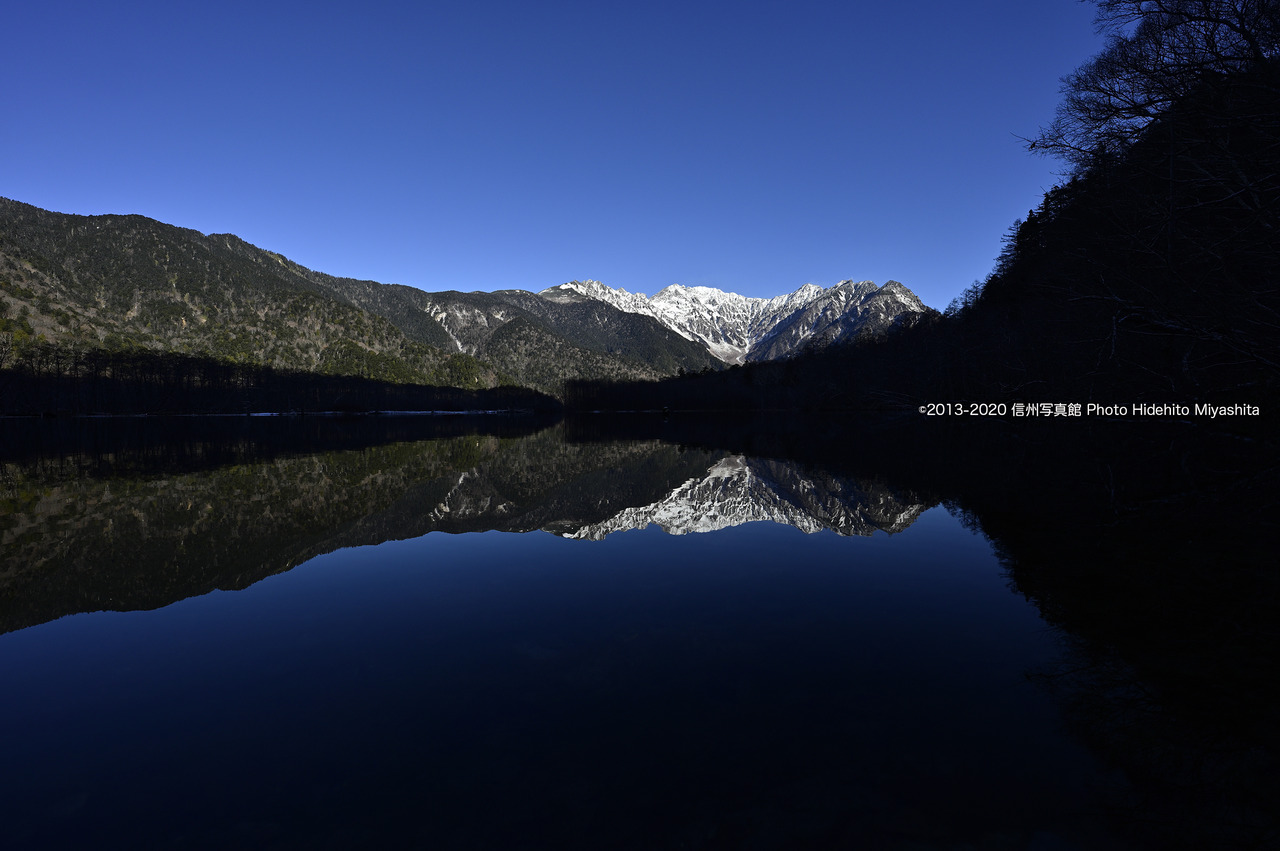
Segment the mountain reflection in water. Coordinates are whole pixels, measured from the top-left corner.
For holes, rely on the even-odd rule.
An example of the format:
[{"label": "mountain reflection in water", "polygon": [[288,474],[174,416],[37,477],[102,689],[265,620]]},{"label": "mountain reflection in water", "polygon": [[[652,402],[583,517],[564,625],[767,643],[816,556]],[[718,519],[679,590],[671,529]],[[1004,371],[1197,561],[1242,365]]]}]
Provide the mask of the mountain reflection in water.
[{"label": "mountain reflection in water", "polygon": [[794,527],[809,534],[827,529],[842,535],[871,535],[876,529],[891,533],[904,530],[928,507],[920,503],[906,503],[884,487],[827,476],[806,474],[796,464],[728,455],[715,462],[703,477],[682,483],[663,498],[651,504],[627,508],[607,520],[562,532],[566,537],[598,540],[612,533],[656,525],[669,534],[679,535],[694,532],[710,532],[752,522],[766,521]]},{"label": "mountain reflection in water", "polygon": [[59,440],[26,432],[0,446],[0,681],[8,698],[0,708],[0,805],[8,847],[478,847],[1043,849],[1062,848],[1262,847],[1275,838],[1275,709],[1259,698],[1273,647],[1264,641],[1276,594],[1261,564],[1275,542],[1269,455],[1241,459],[1238,436],[1219,445],[1173,430],[1155,442],[1049,433],[925,433],[897,424],[664,422],[611,424],[248,422],[78,426]]},{"label": "mountain reflection in water", "polygon": [[[6,498],[0,506],[0,628],[6,631],[82,611],[150,609],[214,590],[240,589],[332,550],[417,537],[433,532],[546,531],[569,538],[599,539],[611,533],[655,524],[673,534],[720,529],[758,520],[786,524],[810,533],[827,528],[845,536],[901,531],[928,506],[880,485],[803,469],[799,465],[706,449],[685,448],[655,440],[590,443],[566,443],[561,427],[524,435],[471,434],[304,454],[255,458],[250,448],[269,439],[237,437],[247,462],[169,473],[160,463],[136,473],[141,461],[129,452],[72,450],[6,463],[0,470]],[[184,467],[206,453],[225,460],[228,451],[209,452],[205,434],[202,442],[169,448]]]}]

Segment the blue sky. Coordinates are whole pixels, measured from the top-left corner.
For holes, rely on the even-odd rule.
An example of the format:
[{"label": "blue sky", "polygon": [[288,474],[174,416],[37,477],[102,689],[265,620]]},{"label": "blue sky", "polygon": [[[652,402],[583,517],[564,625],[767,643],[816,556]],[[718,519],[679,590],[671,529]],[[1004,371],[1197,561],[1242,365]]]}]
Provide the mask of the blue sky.
[{"label": "blue sky", "polygon": [[1016,136],[1031,135],[1052,117],[1062,77],[1100,48],[1090,5],[1068,0],[675,3],[527,2],[87,3],[50,1],[10,5],[5,15],[5,123],[0,129],[0,194],[48,209],[81,214],[136,213],[204,232],[230,232],[319,271],[439,290],[538,289],[584,277],[651,294],[672,283],[713,286],[754,296],[773,296],[810,282],[828,286],[842,279],[900,280],[938,309],[991,268],[1003,233],[1057,181],[1062,164],[1027,154]]}]

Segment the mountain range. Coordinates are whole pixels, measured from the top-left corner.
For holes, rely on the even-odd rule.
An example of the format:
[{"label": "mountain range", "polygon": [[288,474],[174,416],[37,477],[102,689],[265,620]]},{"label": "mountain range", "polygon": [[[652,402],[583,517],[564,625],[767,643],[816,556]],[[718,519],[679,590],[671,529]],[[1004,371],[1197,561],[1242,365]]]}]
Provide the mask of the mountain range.
[{"label": "mountain range", "polygon": [[809,283],[790,293],[769,299],[748,297],[709,287],[672,284],[651,298],[591,281],[566,283],[540,292],[541,297],[570,305],[588,299],[610,304],[625,312],[651,317],[689,340],[702,344],[716,359],[729,364],[777,359],[790,356],[812,345],[826,345],[864,335],[881,334],[928,314],[929,310],[911,291],[895,280],[878,287],[872,282],[846,280],[826,289]]},{"label": "mountain range", "polygon": [[635,380],[722,369],[726,365],[786,358],[812,348],[889,332],[935,313],[902,284],[844,281],[827,288],[809,284],[772,299],[752,298],[708,287],[670,286],[650,297],[590,281],[571,281],[541,291],[439,292],[322,274],[228,234],[207,235],[135,215],[80,216],[52,212],[0,198],[0,333],[8,339],[0,360],[20,365],[41,341],[73,347],[135,348],[203,355],[290,370],[367,376],[393,381],[481,388],[514,383],[557,394],[567,379]]}]

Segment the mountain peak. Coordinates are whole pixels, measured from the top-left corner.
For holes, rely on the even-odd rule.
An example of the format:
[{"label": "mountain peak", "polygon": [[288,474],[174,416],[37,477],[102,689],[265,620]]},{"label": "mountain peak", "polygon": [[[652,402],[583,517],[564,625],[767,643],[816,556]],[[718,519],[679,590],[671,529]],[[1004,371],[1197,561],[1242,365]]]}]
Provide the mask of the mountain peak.
[{"label": "mountain peak", "polygon": [[[541,297],[561,303],[595,298],[627,312],[649,316],[688,339],[702,344],[717,358],[729,364],[788,356],[813,341],[824,344],[866,332],[874,333],[884,330],[900,313],[924,311],[924,305],[905,287],[894,280],[879,288],[870,280],[854,281],[850,279],[826,288],[807,282],[792,292],[770,298],[749,297],[711,287],[672,283],[651,297],[608,286],[596,281],[573,281],[542,291]],[[877,310],[867,309],[869,300],[879,297]]]},{"label": "mountain peak", "polygon": [[708,286],[694,285],[686,285],[674,283],[655,294],[653,300],[675,299],[677,298],[694,299],[705,302],[712,301],[721,301],[725,299],[741,299],[746,297]]}]

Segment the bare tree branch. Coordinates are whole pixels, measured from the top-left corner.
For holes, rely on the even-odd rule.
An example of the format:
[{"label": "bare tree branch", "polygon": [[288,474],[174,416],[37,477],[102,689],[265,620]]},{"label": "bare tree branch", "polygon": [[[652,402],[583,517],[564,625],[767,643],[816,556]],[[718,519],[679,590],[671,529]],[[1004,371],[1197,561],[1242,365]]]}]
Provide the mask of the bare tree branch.
[{"label": "bare tree branch", "polygon": [[1209,78],[1240,73],[1280,57],[1280,0],[1093,0],[1098,8],[1094,22],[1109,41],[1100,53],[1063,79],[1063,99],[1052,122],[1027,144],[1029,150],[1061,157],[1080,170],[1101,159],[1125,151],[1155,119]]}]

